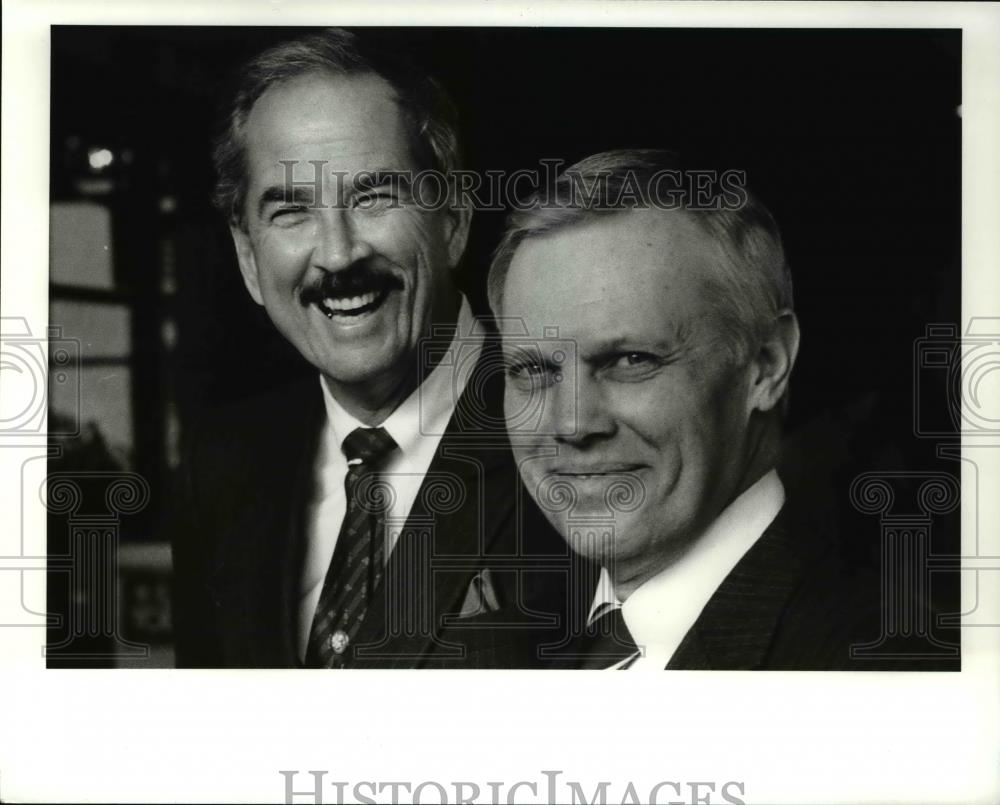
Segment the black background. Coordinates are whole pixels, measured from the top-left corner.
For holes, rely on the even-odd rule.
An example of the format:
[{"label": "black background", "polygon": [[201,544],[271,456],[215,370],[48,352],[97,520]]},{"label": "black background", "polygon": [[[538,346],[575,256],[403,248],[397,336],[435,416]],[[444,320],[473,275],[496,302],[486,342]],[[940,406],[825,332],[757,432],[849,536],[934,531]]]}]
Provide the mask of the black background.
[{"label": "black background", "polygon": [[[879,521],[850,505],[848,489],[859,473],[872,471],[957,472],[956,463],[935,454],[941,440],[915,434],[915,411],[947,422],[946,372],[917,368],[915,348],[929,324],[960,322],[961,32],[923,30],[787,30],[424,28],[363,30],[422,65],[446,85],[462,113],[467,168],[509,170],[538,168],[540,159],[576,160],[601,150],[630,147],[674,148],[694,167],[745,170],[750,186],[773,212],[783,232],[804,340],[795,371],[782,477],[792,498],[845,537],[845,550],[877,560]],[[177,439],[166,410],[173,407],[181,436],[206,406],[250,395],[312,370],[281,337],[243,288],[225,221],[209,204],[213,178],[209,152],[218,103],[236,66],[260,49],[306,29],[177,27],[54,27],[52,33],[50,192],[53,201],[78,199],[89,147],[107,147],[120,156],[110,171],[114,189],[101,199],[112,213],[115,290],[95,292],[52,286],[52,297],[128,305],[132,312],[132,407],[135,439],[128,467],[147,478],[153,497],[145,511],[121,522],[123,540],[156,540],[176,463],[169,454]],[[502,212],[477,212],[460,278],[477,312],[486,313],[483,280],[504,222]],[[66,446],[49,470],[123,469],[91,445]],[[958,512],[934,528],[934,552],[958,554]],[[67,554],[67,523],[49,518],[49,556]],[[68,611],[65,585],[49,580],[49,612]],[[176,325],[176,345],[165,345],[161,327],[168,318]],[[106,664],[106,659],[63,661],[50,654],[48,664]],[[951,574],[949,598],[956,605],[957,574]],[[172,289],[163,290],[163,274],[173,273]]]},{"label": "black background", "polygon": [[[690,165],[746,170],[749,186],[771,207],[782,229],[793,271],[803,342],[792,385],[790,466],[797,472],[850,474],[860,470],[932,466],[935,444],[913,436],[914,344],[929,323],[960,321],[960,240],[961,32],[906,30],[826,30],[421,28],[364,30],[365,34],[407,54],[446,84],[462,113],[467,166],[478,170],[536,168],[542,158],[577,159],[600,150],[624,147],[666,147],[680,151]],[[311,369],[279,335],[243,288],[224,221],[208,204],[213,180],[209,150],[218,100],[234,67],[259,50],[304,28],[58,27],[52,28],[52,199],[73,198],[74,158],[65,145],[69,137],[134,153],[111,201],[115,231],[117,282],[134,308],[135,467],[159,489],[169,473],[162,459],[164,423],[158,404],[168,391],[177,402],[182,430],[206,405],[251,394]],[[485,312],[483,285],[489,257],[503,227],[502,213],[477,213],[461,277],[477,312]],[[156,290],[157,247],[170,240],[176,263],[176,292],[167,299]],[[167,314],[178,323],[178,346],[168,356],[160,341],[158,321]],[[177,210],[165,216],[156,207],[164,194],[176,198]]]}]

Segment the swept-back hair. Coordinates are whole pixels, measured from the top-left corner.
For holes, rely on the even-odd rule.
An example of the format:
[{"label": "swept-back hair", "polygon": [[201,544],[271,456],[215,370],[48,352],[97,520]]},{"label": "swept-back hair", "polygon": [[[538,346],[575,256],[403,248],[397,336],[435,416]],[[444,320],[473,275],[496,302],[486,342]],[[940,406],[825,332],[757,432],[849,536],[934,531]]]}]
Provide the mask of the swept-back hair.
[{"label": "swept-back hair", "polygon": [[245,125],[252,108],[266,90],[281,83],[312,73],[346,76],[376,75],[384,79],[395,91],[409,136],[411,150],[418,169],[434,169],[446,174],[461,166],[456,109],[442,87],[433,79],[399,56],[374,47],[352,33],[341,29],[332,28],[275,45],[249,60],[237,73],[234,92],[223,111],[219,134],[214,142],[213,159],[216,172],[215,205],[230,223],[246,228],[245,209],[247,186]]},{"label": "swept-back hair", "polygon": [[[662,213],[688,215],[721,245],[726,258],[719,262],[703,286],[710,305],[714,309],[728,356],[735,364],[746,360],[781,310],[793,308],[792,280],[777,225],[769,211],[747,190],[744,202],[736,209],[689,209],[684,206]],[[664,173],[683,171],[682,163],[674,152],[651,149],[609,151],[590,156],[561,171],[551,187],[540,189],[519,209],[509,215],[506,230],[494,254],[488,278],[488,298],[495,316],[503,316],[503,286],[514,254],[521,242],[548,234],[603,216],[629,213],[616,203],[626,186],[648,188]],[[581,187],[588,188],[585,203],[581,203]]]}]

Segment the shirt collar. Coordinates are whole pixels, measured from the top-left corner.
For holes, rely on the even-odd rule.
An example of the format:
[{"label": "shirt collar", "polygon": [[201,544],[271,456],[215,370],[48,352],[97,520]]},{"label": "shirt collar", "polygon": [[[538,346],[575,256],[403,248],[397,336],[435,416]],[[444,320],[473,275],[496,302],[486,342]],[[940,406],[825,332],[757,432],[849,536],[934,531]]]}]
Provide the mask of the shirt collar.
[{"label": "shirt collar", "polygon": [[[484,338],[483,326],[473,316],[467,300],[463,296],[457,320],[455,334],[449,349],[419,387],[412,392],[381,424],[396,443],[403,455],[412,450],[423,435],[439,435],[443,433],[479,356]],[[344,440],[355,429],[369,427],[346,411],[335,398],[321,374],[321,383],[332,445],[339,450]]]},{"label": "shirt collar", "polygon": [[603,568],[589,616],[606,603],[621,607],[626,624],[637,644],[646,648],[647,653],[659,646],[668,649],[666,660],[696,620],[702,609],[728,574],[776,517],[784,502],[784,489],[776,470],[772,469],[735,499],[713,522],[687,552],[671,565],[638,587],[623,604],[617,597],[610,574]]},{"label": "shirt collar", "polygon": [[588,616],[588,624],[592,623],[595,617],[595,613],[609,605],[616,608],[622,606],[621,602],[617,597],[614,590],[614,584],[607,569],[602,566],[595,594]]}]

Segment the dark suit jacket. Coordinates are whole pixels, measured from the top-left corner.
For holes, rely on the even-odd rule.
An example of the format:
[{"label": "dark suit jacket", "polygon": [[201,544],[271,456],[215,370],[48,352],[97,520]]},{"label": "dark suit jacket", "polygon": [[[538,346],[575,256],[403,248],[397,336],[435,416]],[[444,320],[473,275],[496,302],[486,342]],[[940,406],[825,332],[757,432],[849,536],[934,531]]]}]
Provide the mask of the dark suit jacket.
[{"label": "dark suit jacket", "polygon": [[933,623],[933,604],[915,591],[884,590],[881,570],[845,557],[836,535],[788,502],[770,526],[725,579],[669,661],[667,669],[710,670],[959,670],[958,646],[947,645],[935,637],[903,633],[891,607],[924,612],[928,624]]},{"label": "dark suit jacket", "polygon": [[[721,583],[669,661],[667,670],[960,670],[956,631],[932,630],[930,637],[902,629],[892,613],[910,612],[910,627],[921,618],[932,627],[937,613],[932,603],[911,589],[905,596],[895,587],[892,606],[884,598],[880,572],[845,556],[834,533],[788,502],[761,537]],[[595,568],[577,559],[575,565],[577,601],[569,607],[569,634],[554,627],[535,628],[527,635],[494,626],[505,619],[500,611],[461,625],[469,629],[478,626],[471,652],[477,656],[474,662],[504,667],[541,667],[571,669],[579,667],[586,648],[581,636],[595,588]]]},{"label": "dark suit jacket", "polygon": [[[206,418],[190,439],[171,526],[174,555],[174,615],[178,666],[204,667],[298,667],[296,643],[300,580],[305,552],[305,509],[313,494],[314,462],[326,416],[319,381],[313,379],[218,411]],[[464,605],[472,579],[486,569],[491,600],[518,611],[521,622],[554,622],[567,597],[559,585],[565,583],[567,558],[566,545],[550,528],[522,488],[502,423],[502,382],[495,342],[489,336],[480,360],[443,437],[397,545],[389,558],[381,594],[372,602],[354,646],[367,645],[356,667],[468,667],[490,661],[486,655],[469,655],[464,644],[472,633],[465,629],[445,643],[439,635]]]}]

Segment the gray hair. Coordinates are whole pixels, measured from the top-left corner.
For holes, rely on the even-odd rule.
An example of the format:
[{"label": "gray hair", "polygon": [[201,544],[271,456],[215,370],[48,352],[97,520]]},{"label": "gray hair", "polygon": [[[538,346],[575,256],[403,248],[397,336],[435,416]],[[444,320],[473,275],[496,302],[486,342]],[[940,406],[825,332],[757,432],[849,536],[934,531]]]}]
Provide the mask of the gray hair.
[{"label": "gray hair", "polygon": [[332,28],[273,46],[247,62],[238,73],[235,91],[225,109],[221,130],[214,143],[213,158],[217,178],[213,201],[229,222],[245,228],[245,206],[247,187],[247,170],[244,131],[247,118],[258,99],[272,86],[311,73],[325,73],[337,76],[377,75],[385,80],[395,91],[410,137],[410,146],[418,168],[437,170],[447,174],[461,166],[456,109],[441,86],[433,79],[398,57],[369,46],[352,33],[341,29]]},{"label": "gray hair", "polygon": [[[743,203],[735,209],[694,209],[681,204],[677,211],[689,216],[720,244],[727,258],[716,266],[716,273],[706,278],[706,296],[714,310],[728,356],[735,365],[746,361],[781,309],[791,309],[793,302],[791,276],[785,257],[779,230],[770,212],[744,188]],[[537,192],[508,217],[506,230],[494,254],[488,278],[488,299],[495,316],[501,316],[504,284],[515,251],[524,240],[542,236],[601,216],[624,213],[636,207],[616,204],[628,184],[640,190],[640,203],[650,202],[644,194],[660,174],[682,171],[680,160],[674,152],[653,149],[613,150],[588,157],[560,172],[552,186]],[[580,203],[581,187],[587,192],[586,203]]]}]

